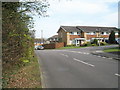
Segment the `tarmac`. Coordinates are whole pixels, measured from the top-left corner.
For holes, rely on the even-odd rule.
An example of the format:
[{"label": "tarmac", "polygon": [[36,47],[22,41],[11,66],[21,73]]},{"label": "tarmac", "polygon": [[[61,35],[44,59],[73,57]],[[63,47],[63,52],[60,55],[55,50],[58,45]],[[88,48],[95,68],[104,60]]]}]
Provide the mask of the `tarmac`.
[{"label": "tarmac", "polygon": [[97,51],[93,51],[95,52],[91,52],[91,54],[103,57],[109,58],[117,60],[120,60],[120,51],[114,52],[109,52]]}]

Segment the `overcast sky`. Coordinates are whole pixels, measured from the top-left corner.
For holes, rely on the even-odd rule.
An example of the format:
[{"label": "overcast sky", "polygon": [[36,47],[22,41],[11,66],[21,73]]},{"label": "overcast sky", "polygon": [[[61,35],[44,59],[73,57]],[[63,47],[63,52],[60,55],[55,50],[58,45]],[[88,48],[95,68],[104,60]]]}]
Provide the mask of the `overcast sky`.
[{"label": "overcast sky", "polygon": [[107,26],[118,27],[118,1],[120,0],[49,0],[50,6],[47,13],[49,14],[49,17],[44,18],[40,18],[37,16],[34,17],[35,22],[35,26],[34,28],[36,31],[36,35],[35,33],[36,38],[41,38],[41,30],[43,30],[43,36],[44,38],[48,38],[54,35],[56,35],[58,30],[61,25],[68,26]]}]

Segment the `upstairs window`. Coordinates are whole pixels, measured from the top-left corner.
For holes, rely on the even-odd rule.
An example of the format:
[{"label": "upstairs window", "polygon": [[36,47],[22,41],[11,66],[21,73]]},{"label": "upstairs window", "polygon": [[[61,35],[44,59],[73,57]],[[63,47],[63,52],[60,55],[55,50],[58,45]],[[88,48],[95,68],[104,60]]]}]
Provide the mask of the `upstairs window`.
[{"label": "upstairs window", "polygon": [[80,32],[77,32],[77,35],[80,35]]},{"label": "upstairs window", "polygon": [[110,32],[106,32],[107,36],[109,33]]},{"label": "upstairs window", "polygon": [[104,32],[101,32],[102,35],[104,35]]},{"label": "upstairs window", "polygon": [[74,35],[74,32],[70,32],[70,35]]},{"label": "upstairs window", "polygon": [[97,32],[94,32],[94,36],[96,33]]},{"label": "upstairs window", "polygon": [[85,34],[89,35],[92,33],[88,32]]}]

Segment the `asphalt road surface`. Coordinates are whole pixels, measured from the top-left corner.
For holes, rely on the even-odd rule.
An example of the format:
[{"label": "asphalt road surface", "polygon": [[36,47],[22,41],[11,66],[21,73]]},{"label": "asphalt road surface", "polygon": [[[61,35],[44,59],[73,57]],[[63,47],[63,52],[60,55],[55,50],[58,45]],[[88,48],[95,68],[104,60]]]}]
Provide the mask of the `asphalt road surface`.
[{"label": "asphalt road surface", "polygon": [[[107,47],[88,47],[86,48],[73,49],[59,50],[37,50],[35,51],[40,63],[40,68],[42,72],[42,80],[43,88],[118,88],[118,77],[120,77],[120,75],[118,72],[118,61],[110,58],[106,58],[93,55],[90,52],[97,50],[100,50]],[[114,46],[108,46],[111,47],[116,47]]]}]

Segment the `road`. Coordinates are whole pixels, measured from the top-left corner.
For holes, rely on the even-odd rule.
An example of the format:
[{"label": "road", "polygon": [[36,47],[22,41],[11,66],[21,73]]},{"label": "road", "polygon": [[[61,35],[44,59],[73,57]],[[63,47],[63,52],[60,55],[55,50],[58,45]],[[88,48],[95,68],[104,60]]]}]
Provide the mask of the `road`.
[{"label": "road", "polygon": [[[85,48],[74,49],[58,50],[37,50],[35,51],[37,56],[38,56],[39,61],[42,73],[42,83],[44,88],[118,88],[118,77],[120,77],[119,73],[118,72],[118,61],[110,58],[106,58],[93,55],[89,52],[96,50],[100,50],[107,47],[89,47]],[[111,47],[115,47],[113,46],[108,46]]]}]

